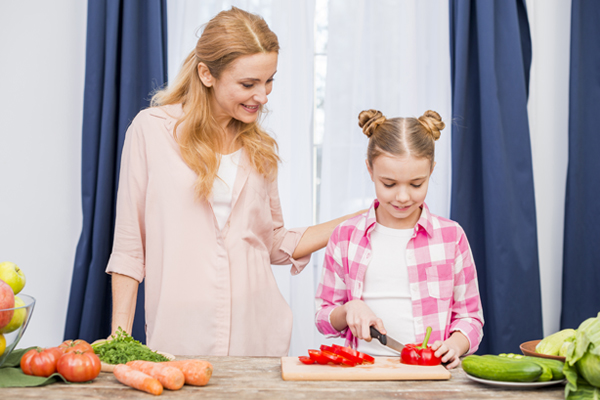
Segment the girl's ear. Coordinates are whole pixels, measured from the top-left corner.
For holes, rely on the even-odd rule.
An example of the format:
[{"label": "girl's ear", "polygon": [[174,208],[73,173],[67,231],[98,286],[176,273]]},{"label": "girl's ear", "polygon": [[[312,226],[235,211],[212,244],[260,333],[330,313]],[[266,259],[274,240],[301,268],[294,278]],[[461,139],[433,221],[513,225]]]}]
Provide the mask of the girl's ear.
[{"label": "girl's ear", "polygon": [[367,168],[372,181],[374,182],[372,169],[371,168],[369,164],[368,159],[366,159],[365,162]]},{"label": "girl's ear", "polygon": [[197,67],[198,73],[198,75],[203,84],[207,87],[211,87],[213,85],[214,81],[215,80],[207,66],[204,63],[200,62]]}]

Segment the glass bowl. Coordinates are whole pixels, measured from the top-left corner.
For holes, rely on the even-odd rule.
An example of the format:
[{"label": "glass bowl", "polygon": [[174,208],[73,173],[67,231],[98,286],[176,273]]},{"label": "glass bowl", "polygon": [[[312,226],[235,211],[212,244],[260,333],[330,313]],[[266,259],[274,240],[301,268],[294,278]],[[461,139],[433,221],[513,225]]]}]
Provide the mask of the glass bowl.
[{"label": "glass bowl", "polygon": [[[0,309],[0,313],[7,311],[15,310],[10,323],[1,330],[0,337],[0,366],[2,366],[7,358],[17,345],[24,333],[27,327],[33,311],[36,301],[34,297],[24,294],[17,294],[17,297],[21,299],[24,303],[22,306],[9,309]],[[5,347],[3,352],[1,352],[3,347]],[[5,346],[3,346],[3,342],[5,342]],[[22,317],[22,322],[19,321]]]}]

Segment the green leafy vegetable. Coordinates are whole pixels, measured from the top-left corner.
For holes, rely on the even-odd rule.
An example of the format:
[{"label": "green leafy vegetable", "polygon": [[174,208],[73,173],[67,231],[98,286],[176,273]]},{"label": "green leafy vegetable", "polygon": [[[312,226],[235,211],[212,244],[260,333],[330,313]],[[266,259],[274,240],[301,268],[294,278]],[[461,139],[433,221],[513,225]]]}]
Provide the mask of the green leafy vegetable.
[{"label": "green leafy vegetable", "polygon": [[581,323],[577,330],[576,335],[568,340],[570,343],[568,346],[564,371],[568,381],[565,391],[566,399],[574,399],[593,393],[593,397],[587,398],[600,398],[600,364],[600,312],[597,317],[588,319]]},{"label": "green leafy vegetable", "polygon": [[150,349],[136,340],[119,327],[114,335],[110,335],[112,339],[92,346],[95,352],[104,363],[111,364],[124,364],[130,361],[139,360],[159,362],[169,361],[168,358]]}]

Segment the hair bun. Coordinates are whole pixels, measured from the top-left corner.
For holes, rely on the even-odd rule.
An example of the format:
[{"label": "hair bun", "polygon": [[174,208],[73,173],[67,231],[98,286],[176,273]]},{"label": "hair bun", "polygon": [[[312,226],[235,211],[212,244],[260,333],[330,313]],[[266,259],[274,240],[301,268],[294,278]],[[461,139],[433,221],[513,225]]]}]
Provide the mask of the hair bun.
[{"label": "hair bun", "polygon": [[360,112],[359,117],[359,127],[361,127],[365,135],[370,138],[373,134],[378,126],[385,122],[386,118],[380,111],[371,109]]},{"label": "hair bun", "polygon": [[438,140],[442,134],[439,132],[445,128],[445,124],[442,120],[441,116],[436,112],[431,110],[427,110],[422,116],[418,118],[419,122],[424,126],[429,133],[430,133],[434,140]]}]

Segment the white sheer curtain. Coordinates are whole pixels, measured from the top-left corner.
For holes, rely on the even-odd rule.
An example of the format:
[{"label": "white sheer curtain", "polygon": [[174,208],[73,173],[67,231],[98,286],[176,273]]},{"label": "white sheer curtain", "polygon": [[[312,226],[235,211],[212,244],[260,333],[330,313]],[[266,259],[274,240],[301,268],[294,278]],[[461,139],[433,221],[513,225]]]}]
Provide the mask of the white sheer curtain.
[{"label": "white sheer curtain", "polygon": [[374,189],[365,166],[366,150],[368,141],[358,126],[358,113],[366,109],[379,109],[386,117],[418,117],[430,109],[439,112],[447,126],[436,146],[436,164],[426,201],[432,212],[447,217],[449,213],[451,167],[450,160],[451,126],[450,122],[451,112],[448,2],[436,0],[375,1],[353,0],[330,0],[325,105],[325,130],[323,142],[320,219],[324,220],[369,206],[374,198]]},{"label": "white sheer curtain", "polygon": [[[278,182],[284,218],[287,227],[311,226],[313,219],[312,192],[312,117],[313,101],[314,1],[268,0],[236,0],[232,1],[214,0],[169,0],[168,5],[168,24],[169,80],[176,75],[184,59],[194,47],[201,32],[200,27],[221,11],[235,6],[250,12],[261,15],[278,36],[281,47],[273,91],[269,98],[268,107],[270,111],[264,121],[263,126],[277,139],[282,160]],[[299,275],[292,277],[288,266],[272,266],[281,291],[291,307],[294,315],[294,322],[290,354],[295,355],[303,354],[311,346],[314,335],[314,269],[309,266]]]},{"label": "white sheer curtain", "polygon": [[532,61],[528,110],[530,127],[535,188],[538,239],[544,335],[548,335],[560,330],[565,196],[568,155],[569,79],[571,9],[571,0],[527,0],[527,7],[532,43]]}]

